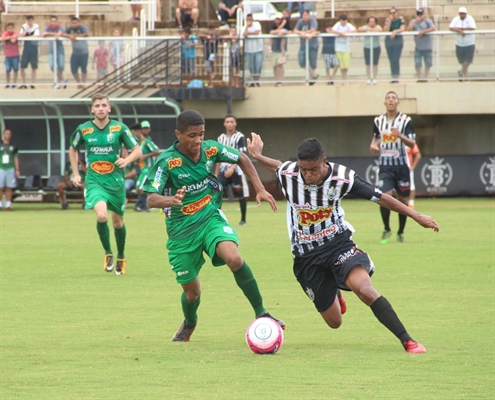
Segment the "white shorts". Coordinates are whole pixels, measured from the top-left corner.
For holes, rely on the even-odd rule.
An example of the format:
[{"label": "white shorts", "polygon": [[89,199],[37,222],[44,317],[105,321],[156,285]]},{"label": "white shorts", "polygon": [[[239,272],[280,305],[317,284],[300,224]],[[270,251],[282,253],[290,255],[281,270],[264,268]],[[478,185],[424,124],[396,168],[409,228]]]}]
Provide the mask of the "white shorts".
[{"label": "white shorts", "polygon": [[415,190],[414,173],[414,172],[412,169],[410,172],[410,189],[411,191]]},{"label": "white shorts", "polygon": [[17,182],[15,174],[15,170],[13,167],[12,169],[6,170],[0,169],[0,188],[5,188],[3,187],[12,188],[16,188],[17,184]]}]

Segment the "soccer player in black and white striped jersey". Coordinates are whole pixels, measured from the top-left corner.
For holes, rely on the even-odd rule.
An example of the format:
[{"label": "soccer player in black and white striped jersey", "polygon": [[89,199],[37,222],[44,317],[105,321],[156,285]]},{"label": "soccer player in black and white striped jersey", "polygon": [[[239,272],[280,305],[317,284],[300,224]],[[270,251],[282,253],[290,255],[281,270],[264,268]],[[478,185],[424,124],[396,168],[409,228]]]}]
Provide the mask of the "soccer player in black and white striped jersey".
[{"label": "soccer player in black and white striped jersey", "polygon": [[[398,111],[399,100],[398,96],[395,92],[391,91],[386,94],[385,101],[386,113],[375,118],[374,121],[373,138],[370,147],[370,151],[374,154],[379,152],[379,170],[380,190],[384,193],[391,195],[395,189],[398,200],[407,206],[410,193],[410,177],[409,162],[406,149],[406,146],[412,148],[415,144],[415,135],[413,125],[410,117]],[[386,244],[391,236],[390,219],[390,210],[385,207],[380,207],[381,214],[384,226],[381,243]],[[406,215],[399,214],[399,228],[396,239],[400,242],[404,241],[404,231],[407,219]]]},{"label": "soccer player in black and white striped jersey", "polygon": [[[220,182],[226,189],[228,185],[232,186],[234,197],[239,200],[239,202],[241,213],[241,219],[238,225],[242,226],[246,224],[247,203],[246,199],[249,195],[249,190],[246,178],[239,166],[236,164],[223,163],[217,166],[216,173]],[[245,136],[236,129],[237,125],[237,121],[235,116],[231,114],[225,115],[224,122],[225,132],[220,135],[217,140],[220,143],[236,149],[242,152],[247,153]]]},{"label": "soccer player in black and white striped jersey", "polygon": [[302,142],[297,150],[297,162],[283,162],[262,156],[263,142],[257,134],[252,133],[252,140],[248,139],[248,150],[252,157],[276,174],[288,203],[287,210],[287,223],[294,260],[293,271],[303,290],[312,301],[329,327],[334,329],[339,328],[342,323],[342,315],[347,309],[340,290],[352,291],[370,308],[378,320],[398,338],[407,352],[415,354],[426,352],[425,348],[411,338],[387,299],[379,294],[373,286],[370,278],[376,268],[367,253],[357,247],[352,238],[354,229],[344,218],[345,214],[341,204],[342,199],[349,193],[372,201],[384,207],[408,216],[424,227],[439,231],[438,225],[431,217],[419,214],[389,195],[382,192],[360,177],[352,170],[344,166],[327,161],[322,145],[315,139],[308,139]]}]

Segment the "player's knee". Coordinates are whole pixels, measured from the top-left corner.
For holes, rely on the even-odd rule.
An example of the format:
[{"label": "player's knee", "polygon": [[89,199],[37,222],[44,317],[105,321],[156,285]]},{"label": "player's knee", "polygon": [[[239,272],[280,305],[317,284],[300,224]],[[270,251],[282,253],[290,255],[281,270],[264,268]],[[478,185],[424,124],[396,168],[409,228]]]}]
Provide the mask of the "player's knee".
[{"label": "player's knee", "polygon": [[371,284],[366,284],[360,286],[354,290],[354,292],[362,302],[368,305],[370,305],[380,296],[379,294],[374,288]]},{"label": "player's knee", "polygon": [[337,329],[342,325],[342,321],[343,321],[341,316],[337,316],[339,317],[325,318],[324,319],[328,326],[333,329]]},{"label": "player's knee", "polygon": [[244,263],[244,261],[240,255],[241,254],[235,254],[233,255],[229,255],[226,260],[225,258],[224,260],[229,268],[230,268],[232,272],[234,272],[240,269]]}]

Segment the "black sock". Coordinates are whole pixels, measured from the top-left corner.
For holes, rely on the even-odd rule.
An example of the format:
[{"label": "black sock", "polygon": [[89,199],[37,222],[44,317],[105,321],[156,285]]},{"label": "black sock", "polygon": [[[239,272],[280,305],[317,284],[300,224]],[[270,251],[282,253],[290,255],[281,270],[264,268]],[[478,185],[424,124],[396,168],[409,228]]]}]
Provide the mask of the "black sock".
[{"label": "black sock", "polygon": [[380,210],[384,226],[384,229],[387,231],[391,231],[389,223],[390,217],[390,210],[384,207],[380,206]]},{"label": "black sock", "polygon": [[403,234],[405,227],[407,219],[407,216],[399,213],[399,229],[398,234]]},{"label": "black sock", "polygon": [[399,319],[388,300],[381,295],[370,307],[377,319],[399,339],[403,343],[407,342],[407,341],[412,339]]},{"label": "black sock", "polygon": [[247,202],[245,198],[243,198],[239,200],[240,207],[241,213],[241,221],[247,222],[246,221],[246,216]]}]

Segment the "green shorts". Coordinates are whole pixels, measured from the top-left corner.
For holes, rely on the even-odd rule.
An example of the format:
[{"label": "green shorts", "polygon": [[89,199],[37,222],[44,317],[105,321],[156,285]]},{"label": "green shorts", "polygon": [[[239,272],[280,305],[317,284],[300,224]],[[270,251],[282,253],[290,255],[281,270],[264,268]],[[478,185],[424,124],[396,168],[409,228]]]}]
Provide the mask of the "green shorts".
[{"label": "green shorts", "polygon": [[215,267],[225,265],[225,261],[216,255],[216,247],[219,242],[226,241],[231,241],[238,244],[238,238],[236,233],[233,228],[229,225],[227,220],[222,211],[218,210],[218,212],[213,214],[209,220],[196,232],[189,238],[181,240],[168,240],[167,245],[169,252],[169,261],[176,276],[177,283],[184,284],[191,282],[196,278],[205,260],[203,256],[203,251],[207,254]]},{"label": "green shorts", "polygon": [[84,199],[85,197],[85,209],[93,209],[98,202],[103,201],[107,204],[107,209],[116,213],[123,217],[126,203],[126,199],[125,188],[118,192],[110,192],[101,187],[91,187],[89,188],[85,188]]},{"label": "green shorts", "polygon": [[147,176],[149,171],[149,167],[142,168],[140,174],[136,182],[136,188],[140,190],[142,190],[145,179]]}]

